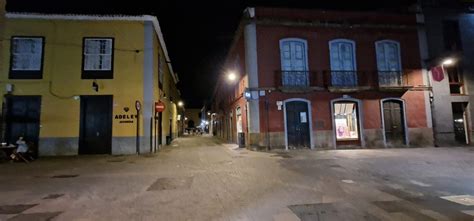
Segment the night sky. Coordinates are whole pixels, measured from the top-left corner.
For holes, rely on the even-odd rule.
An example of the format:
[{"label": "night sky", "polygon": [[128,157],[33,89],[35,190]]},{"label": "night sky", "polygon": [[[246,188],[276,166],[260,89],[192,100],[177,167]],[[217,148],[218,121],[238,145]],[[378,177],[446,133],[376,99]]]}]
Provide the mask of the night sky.
[{"label": "night sky", "polygon": [[415,1],[413,0],[375,1],[363,0],[351,1],[332,0],[328,1],[276,0],[268,1],[260,0],[233,0],[209,1],[182,1],[176,0],[164,1],[136,0],[121,4],[117,1],[82,0],[7,0],[7,11],[18,11],[56,13],[107,14],[147,14],[156,15],[159,19],[174,71],[178,73],[181,81],[178,85],[187,107],[202,107],[204,101],[210,97],[218,75],[222,74],[222,64],[244,8],[248,6],[284,6],[306,8],[345,9],[368,10],[396,10]]}]

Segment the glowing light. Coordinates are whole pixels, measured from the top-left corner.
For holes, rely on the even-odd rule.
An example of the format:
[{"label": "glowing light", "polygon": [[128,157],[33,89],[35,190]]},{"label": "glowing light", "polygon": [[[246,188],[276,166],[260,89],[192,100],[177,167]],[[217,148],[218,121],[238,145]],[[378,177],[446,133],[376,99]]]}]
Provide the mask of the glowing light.
[{"label": "glowing light", "polygon": [[179,101],[178,104],[179,107],[183,107],[184,105],[185,104],[181,101]]},{"label": "glowing light", "polygon": [[441,63],[444,65],[450,65],[454,64],[454,60],[450,58],[446,59]]},{"label": "glowing light", "polygon": [[233,82],[234,81],[237,79],[237,74],[236,73],[231,71],[232,72],[229,72],[227,76],[228,80]]}]

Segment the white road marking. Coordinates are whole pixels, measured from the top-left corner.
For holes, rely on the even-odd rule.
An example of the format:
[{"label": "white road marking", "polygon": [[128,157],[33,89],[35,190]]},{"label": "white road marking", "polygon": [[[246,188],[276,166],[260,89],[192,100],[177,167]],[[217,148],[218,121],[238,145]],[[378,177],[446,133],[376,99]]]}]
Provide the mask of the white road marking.
[{"label": "white road marking", "polygon": [[443,199],[460,204],[468,206],[474,206],[474,196],[470,195],[458,195],[456,196],[448,196],[440,197]]},{"label": "white road marking", "polygon": [[356,183],[352,180],[342,180],[342,182],[349,184],[353,184]]},{"label": "white road marking", "polygon": [[419,181],[414,180],[410,180],[411,183],[419,186],[425,187],[429,187],[433,186],[431,184],[427,184]]},{"label": "white road marking", "polygon": [[463,210],[462,212],[466,214],[474,217],[474,210]]}]

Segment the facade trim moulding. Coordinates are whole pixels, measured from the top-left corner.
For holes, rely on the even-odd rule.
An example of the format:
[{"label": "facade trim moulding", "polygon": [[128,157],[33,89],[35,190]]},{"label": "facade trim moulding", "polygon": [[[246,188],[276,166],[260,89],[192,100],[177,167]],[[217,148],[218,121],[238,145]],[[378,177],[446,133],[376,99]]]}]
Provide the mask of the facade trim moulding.
[{"label": "facade trim moulding", "polygon": [[260,18],[256,18],[255,21],[257,25],[267,25],[272,26],[277,25],[281,26],[304,27],[311,27],[334,28],[345,28],[349,29],[354,28],[361,28],[384,29],[408,29],[417,30],[422,24],[405,25],[401,25],[393,24],[394,25],[386,24],[367,24],[357,23],[353,24],[347,23],[343,23],[335,21],[324,21],[320,20],[308,21],[298,21],[291,19],[280,19]]}]

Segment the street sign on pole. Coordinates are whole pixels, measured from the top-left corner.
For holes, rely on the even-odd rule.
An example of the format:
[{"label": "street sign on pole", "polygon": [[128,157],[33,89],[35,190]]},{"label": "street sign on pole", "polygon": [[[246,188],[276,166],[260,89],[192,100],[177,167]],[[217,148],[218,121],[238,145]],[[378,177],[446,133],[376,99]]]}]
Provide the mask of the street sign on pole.
[{"label": "street sign on pole", "polygon": [[156,102],[155,103],[155,112],[162,112],[164,111],[166,107],[164,103],[160,101]]}]

